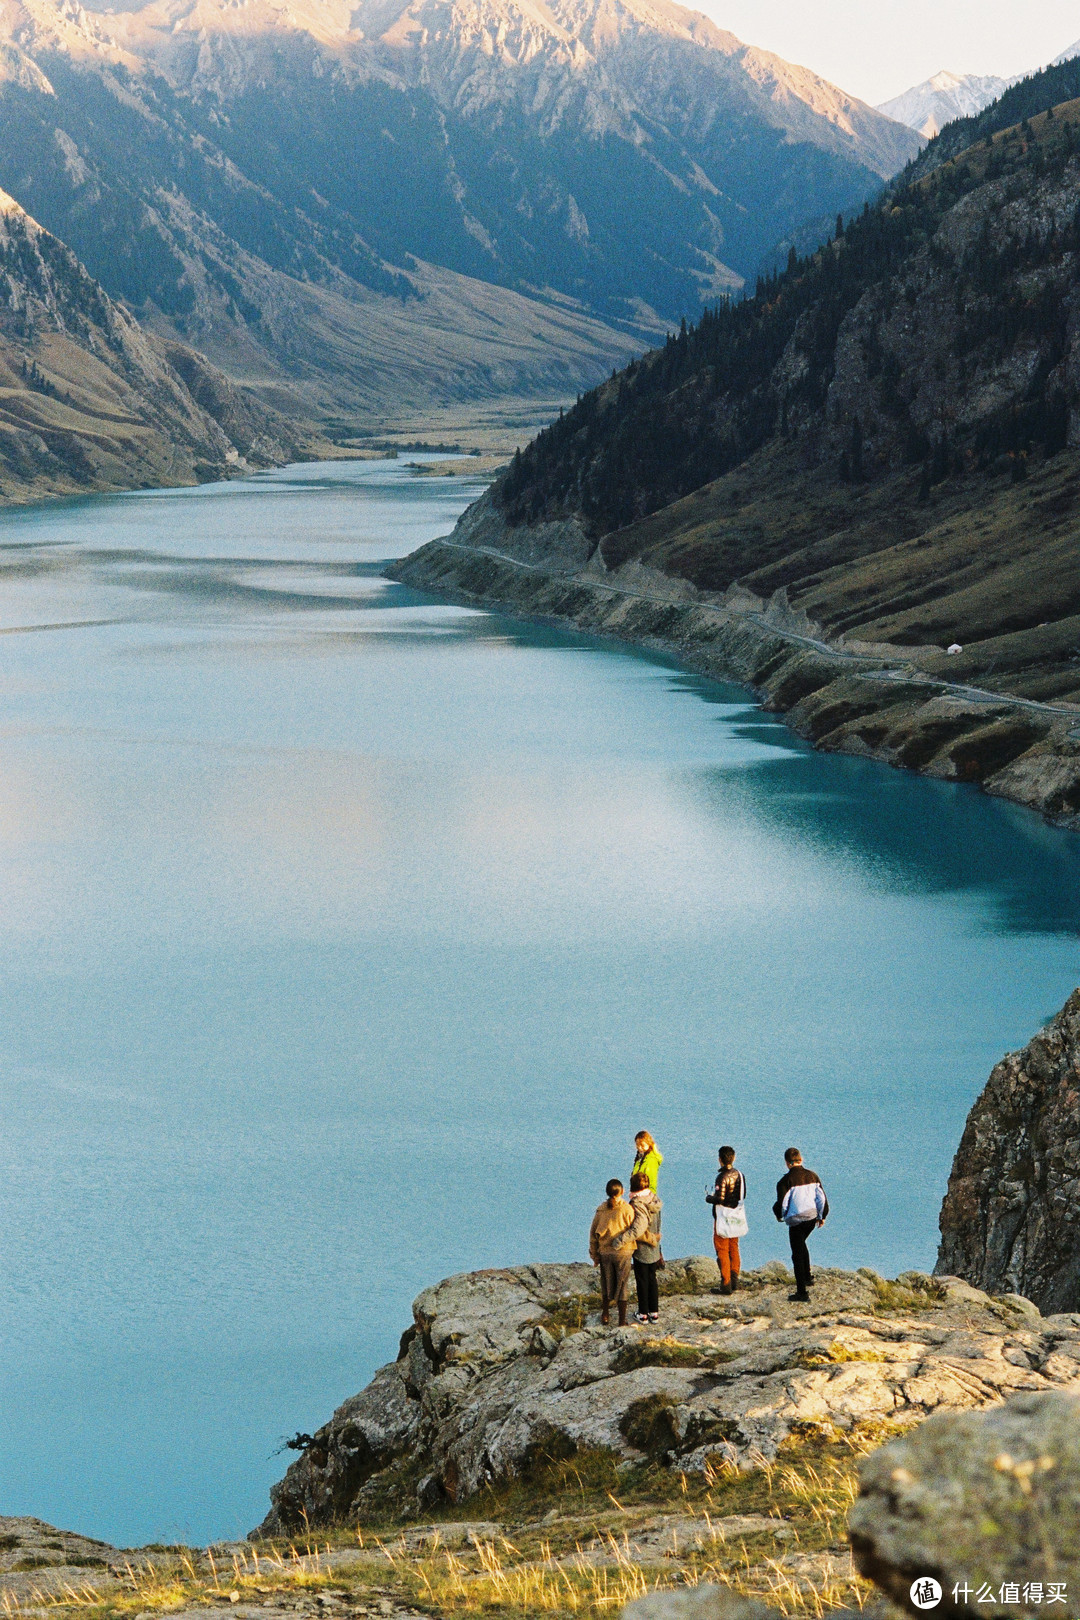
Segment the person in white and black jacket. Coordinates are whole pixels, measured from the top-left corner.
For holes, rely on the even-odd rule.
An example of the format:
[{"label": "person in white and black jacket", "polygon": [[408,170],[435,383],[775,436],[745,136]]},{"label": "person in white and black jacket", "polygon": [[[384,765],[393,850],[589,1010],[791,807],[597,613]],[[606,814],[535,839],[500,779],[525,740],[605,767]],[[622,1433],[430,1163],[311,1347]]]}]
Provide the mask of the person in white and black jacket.
[{"label": "person in white and black jacket", "polygon": [[813,1231],[824,1224],[829,1212],[829,1204],[819,1177],[803,1165],[801,1152],[795,1148],[788,1148],[784,1156],[788,1169],[777,1185],[777,1198],[772,1209],[777,1221],[785,1223],[788,1227],[796,1290],[791,1299],[797,1302],[809,1302],[808,1288],[813,1282],[807,1240]]}]

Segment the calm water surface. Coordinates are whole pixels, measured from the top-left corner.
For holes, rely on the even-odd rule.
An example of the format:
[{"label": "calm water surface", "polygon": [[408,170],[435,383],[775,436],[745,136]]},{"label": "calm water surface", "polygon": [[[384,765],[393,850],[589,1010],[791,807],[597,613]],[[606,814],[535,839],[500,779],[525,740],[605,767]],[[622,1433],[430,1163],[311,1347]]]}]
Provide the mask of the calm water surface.
[{"label": "calm water surface", "polygon": [[415,1291],[454,1269],[583,1255],[588,1221],[608,1175],[628,1173],[633,1131],[648,1124],[661,1141],[668,1252],[709,1249],[703,1192],[720,1140],[736,1142],[751,1188],[750,1263],[785,1252],[768,1208],[782,1148],[795,1140],[827,1182],[836,1213],[814,1248],[821,1262],[895,1270],[934,1263],[937,1208],[966,1109],[1001,1052],[1024,1041],[1076,984],[1079,841],[973,792],[807,751],[739,694],[633,653],[425,599],[379,578],[380,563],[447,529],[474,490],[382,463],[306,467],[197,491],[145,493],[3,514],[0,633],[0,1513],[29,1513],[119,1542],[235,1536],[262,1517],[282,1435],[313,1428],[394,1351]]}]

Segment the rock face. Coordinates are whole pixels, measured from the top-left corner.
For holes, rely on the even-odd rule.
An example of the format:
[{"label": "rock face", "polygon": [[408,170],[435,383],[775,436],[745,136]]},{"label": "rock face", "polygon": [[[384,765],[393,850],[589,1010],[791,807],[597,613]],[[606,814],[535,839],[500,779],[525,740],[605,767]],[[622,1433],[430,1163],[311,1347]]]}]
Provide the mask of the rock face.
[{"label": "rock face", "polygon": [[994,1069],[985,1088],[971,1110],[952,1169],[940,1219],[942,1237],[937,1272],[954,1274],[992,1292],[1009,1291],[1029,1297],[1044,1311],[1080,1310],[1080,991],[1076,991],[1056,1018],[1022,1050],[1005,1057]]},{"label": "rock face", "polygon": [[[848,1521],[856,1566],[909,1611],[908,1594],[913,1580],[926,1575],[939,1581],[945,1593],[939,1614],[969,1612],[978,1601],[980,1613],[997,1615],[1037,1610],[1065,1596],[1074,1604],[1080,1576],[1080,1401],[1077,1397],[1055,1392],[1023,1394],[994,1411],[934,1417],[912,1434],[873,1452],[861,1468],[861,1490]],[[977,1598],[988,1587],[991,1595]]]},{"label": "rock face", "polygon": [[603,1447],[628,1460],[657,1455],[691,1472],[728,1459],[748,1469],[771,1457],[792,1433],[844,1431],[864,1421],[916,1422],[934,1411],[996,1404],[1014,1392],[1080,1387],[1080,1317],[1043,1318],[1028,1301],[1014,1297],[996,1301],[960,1281],[907,1273],[891,1284],[868,1272],[819,1271],[812,1305],[789,1303],[790,1276],[777,1261],[745,1277],[738,1295],[722,1298],[714,1260],[693,1258],[668,1263],[659,1327],[604,1328],[599,1324],[591,1266],[539,1265],[455,1276],[420,1294],[397,1362],[381,1369],[366,1389],[341,1406],[271,1492],[272,1508],[259,1533],[274,1534],[356,1517],[393,1476],[413,1493],[417,1507],[466,1498],[491,1481],[526,1473],[537,1460]]},{"label": "rock face", "polygon": [[681,1591],[661,1591],[650,1593],[628,1605],[623,1611],[622,1620],[771,1620],[776,1611],[765,1604],[741,1596],[730,1589],[707,1584],[703,1584]]}]

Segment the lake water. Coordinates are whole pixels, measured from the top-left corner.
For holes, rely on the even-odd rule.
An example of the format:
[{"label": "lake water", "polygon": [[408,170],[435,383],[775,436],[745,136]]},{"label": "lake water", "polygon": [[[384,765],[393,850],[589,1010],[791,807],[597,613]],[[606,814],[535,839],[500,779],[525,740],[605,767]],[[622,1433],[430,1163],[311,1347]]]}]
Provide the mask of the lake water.
[{"label": "lake water", "polygon": [[282,1436],[315,1427],[395,1349],[418,1288],[454,1270],[584,1254],[588,1222],[608,1176],[629,1172],[634,1131],[647,1125],[661,1142],[667,1252],[709,1252],[704,1192],[719,1141],[735,1142],[750,1184],[750,1264],[786,1253],[769,1208],[783,1148],[796,1141],[828,1185],[835,1215],[813,1244],[821,1264],[932,1267],[938,1205],[967,1108],[1002,1051],[1025,1041],[1077,983],[1080,842],[973,791],[810,752],[733,690],[622,649],[429,600],[380,578],[380,564],[448,528],[474,490],[387,462],[293,468],[234,484],[53,505],[0,516],[0,1135],[0,1513],[29,1513],[118,1542],[236,1536],[262,1518]]}]

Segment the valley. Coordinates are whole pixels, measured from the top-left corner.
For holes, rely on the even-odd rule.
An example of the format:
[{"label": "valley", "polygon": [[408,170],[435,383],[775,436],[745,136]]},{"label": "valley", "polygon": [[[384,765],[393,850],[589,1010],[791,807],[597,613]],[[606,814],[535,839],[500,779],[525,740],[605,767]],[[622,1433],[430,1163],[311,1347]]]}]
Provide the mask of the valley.
[{"label": "valley", "polygon": [[[640,580],[669,610],[640,611],[640,636],[675,647],[699,668],[752,681],[820,747],[861,753],[987,787],[1072,824],[1080,811],[1080,762],[1070,714],[1080,715],[1080,589],[1073,561],[1079,466],[1074,302],[1077,279],[1078,99],[1010,123],[1010,115],[1078,84],[1080,65],[1073,59],[1015,87],[975,122],[985,132],[976,145],[956,151],[958,124],[926,149],[878,210],[869,209],[821,250],[758,284],[756,299],[708,317],[588,396],[521,454],[443,549],[436,544],[400,567],[398,577],[455,591],[473,601],[510,601],[596,629],[633,621]],[[790,628],[818,645],[780,653],[774,634]],[[753,634],[746,619],[773,607],[772,628]],[[854,686],[845,673],[853,655],[863,666]]]}]

